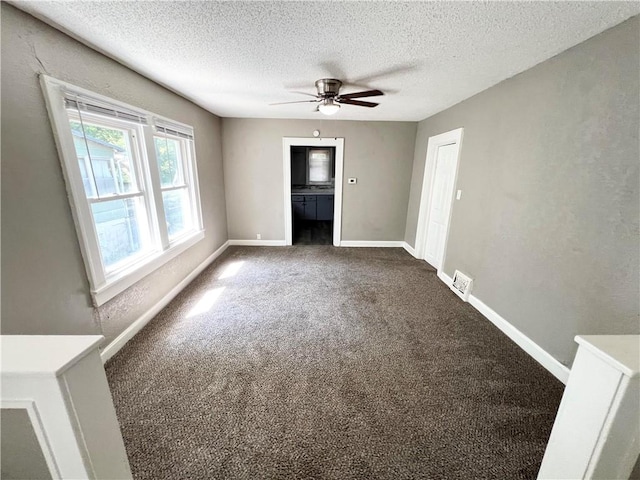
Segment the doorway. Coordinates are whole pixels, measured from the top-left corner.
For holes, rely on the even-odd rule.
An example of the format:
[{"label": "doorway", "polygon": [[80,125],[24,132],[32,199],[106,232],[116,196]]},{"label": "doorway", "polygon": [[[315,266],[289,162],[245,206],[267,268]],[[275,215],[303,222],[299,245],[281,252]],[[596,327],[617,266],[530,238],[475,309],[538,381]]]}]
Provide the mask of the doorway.
[{"label": "doorway", "polygon": [[344,138],[300,138],[284,137],[283,142],[284,200],[285,245],[302,244],[326,244],[340,246],[341,234],[343,160]]},{"label": "doorway", "polygon": [[429,138],[421,198],[416,239],[416,251],[417,257],[423,259],[433,266],[440,273],[444,264],[453,201],[459,161],[463,130],[462,128]]}]

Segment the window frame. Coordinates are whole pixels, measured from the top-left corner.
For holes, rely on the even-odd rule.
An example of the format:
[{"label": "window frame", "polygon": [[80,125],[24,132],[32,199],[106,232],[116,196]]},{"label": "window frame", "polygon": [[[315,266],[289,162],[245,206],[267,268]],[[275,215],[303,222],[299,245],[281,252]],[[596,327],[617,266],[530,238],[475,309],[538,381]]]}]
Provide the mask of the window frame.
[{"label": "window frame", "polygon": [[[95,306],[100,306],[194,245],[205,237],[203,225],[195,149],[195,138],[192,127],[45,75],[39,75],[58,152],[79,243],[90,285],[90,293]],[[92,120],[104,118],[105,125],[121,129],[126,126],[133,138],[130,142],[132,161],[135,165],[137,186],[145,202],[152,248],[116,269],[110,270],[104,265],[91,205],[91,199],[86,194],[65,103],[65,97],[73,94],[126,111],[135,113],[146,120],[145,124],[102,116],[87,111],[86,116]],[[176,131],[187,156],[182,161],[184,179],[191,204],[192,228],[170,240],[166,224],[159,170],[155,149],[154,137],[166,135],[167,128]],[[122,194],[117,194],[112,200],[122,199]]]},{"label": "window frame", "polygon": [[[189,142],[184,138],[177,135],[170,134],[165,131],[161,134],[155,131],[152,138],[154,145],[154,153],[156,149],[155,139],[157,138],[170,140],[179,142],[180,153],[179,158],[179,164],[182,171],[182,183],[178,185],[163,186],[161,179],[158,184],[158,191],[162,201],[162,196],[164,192],[186,190],[192,207],[196,204],[191,187],[196,180],[193,177],[190,167],[195,157],[194,142]],[[170,243],[178,241],[182,237],[189,232],[176,234],[173,238],[167,231],[167,238]],[[197,222],[198,216],[197,212],[191,211],[191,223],[195,225]]]}]

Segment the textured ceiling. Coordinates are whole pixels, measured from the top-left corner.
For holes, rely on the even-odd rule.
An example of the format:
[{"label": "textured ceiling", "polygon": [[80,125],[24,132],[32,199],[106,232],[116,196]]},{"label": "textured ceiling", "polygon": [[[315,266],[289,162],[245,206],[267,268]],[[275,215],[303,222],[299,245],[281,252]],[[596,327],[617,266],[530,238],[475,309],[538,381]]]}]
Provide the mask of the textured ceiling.
[{"label": "textured ceiling", "polygon": [[11,1],[16,6],[69,33],[120,62],[179,93],[221,117],[319,118],[312,104],[269,106],[268,103],[306,99],[293,91],[315,93],[314,80],[330,76],[350,83],[341,93],[374,87],[388,94],[378,98],[381,106],[371,109],[346,105],[332,118],[362,120],[422,120],[603,31],[640,12],[640,2],[318,2],[193,2],[133,1],[129,2],[89,1]]}]

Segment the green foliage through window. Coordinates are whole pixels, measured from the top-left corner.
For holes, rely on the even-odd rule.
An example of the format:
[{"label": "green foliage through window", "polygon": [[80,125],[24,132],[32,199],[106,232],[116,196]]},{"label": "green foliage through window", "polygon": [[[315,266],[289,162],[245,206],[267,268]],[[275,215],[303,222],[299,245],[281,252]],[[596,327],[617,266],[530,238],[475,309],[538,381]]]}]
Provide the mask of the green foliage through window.
[{"label": "green foliage through window", "polygon": [[158,164],[160,172],[161,185],[164,187],[177,185],[183,183],[181,172],[180,160],[179,156],[180,152],[178,141],[161,137],[155,137],[155,145]]},{"label": "green foliage through window", "polygon": [[[123,131],[98,126],[84,123],[84,130],[85,134],[89,137],[103,141],[121,148],[126,148]],[[70,121],[70,123],[72,130],[82,134],[83,131],[82,126],[80,122]]]}]

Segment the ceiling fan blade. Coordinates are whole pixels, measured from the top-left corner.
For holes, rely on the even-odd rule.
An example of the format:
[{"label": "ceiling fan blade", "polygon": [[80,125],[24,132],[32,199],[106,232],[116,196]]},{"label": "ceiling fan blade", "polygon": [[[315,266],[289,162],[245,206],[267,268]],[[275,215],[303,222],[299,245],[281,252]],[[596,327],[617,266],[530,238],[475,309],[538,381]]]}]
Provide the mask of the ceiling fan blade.
[{"label": "ceiling fan blade", "polygon": [[309,96],[316,98],[318,97],[316,96],[318,95],[305,92],[299,91],[291,91],[290,93]]},{"label": "ceiling fan blade", "polygon": [[379,105],[378,103],[369,102],[356,100],[346,99],[342,97],[341,97],[336,100],[337,103],[343,104],[347,104],[365,107],[375,107]]},{"label": "ceiling fan blade", "polygon": [[306,100],[298,101],[282,102],[268,104],[271,106],[272,105],[294,104],[297,103],[316,103],[320,101],[321,100],[316,99],[314,100]]},{"label": "ceiling fan blade", "polygon": [[339,98],[342,99],[351,99],[358,98],[384,95],[383,91],[377,90],[369,90],[367,91],[357,92],[348,94],[340,95]]}]

